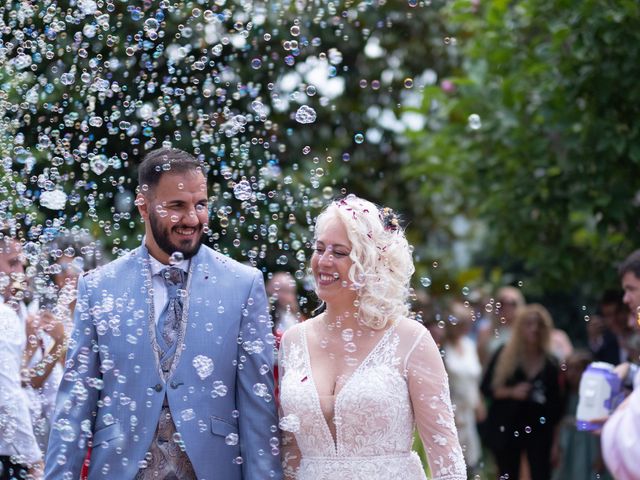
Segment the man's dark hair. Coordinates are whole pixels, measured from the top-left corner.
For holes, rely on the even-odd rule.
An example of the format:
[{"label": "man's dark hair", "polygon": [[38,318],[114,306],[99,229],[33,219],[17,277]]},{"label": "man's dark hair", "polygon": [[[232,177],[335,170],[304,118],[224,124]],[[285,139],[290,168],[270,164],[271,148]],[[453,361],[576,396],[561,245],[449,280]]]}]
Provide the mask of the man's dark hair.
[{"label": "man's dark hair", "polygon": [[639,249],[632,252],[618,267],[618,274],[621,279],[626,273],[631,272],[638,278],[640,279],[640,249]]},{"label": "man's dark hair", "polygon": [[[138,183],[141,192],[152,191],[158,184],[162,176],[166,173],[182,173],[199,170],[206,176],[206,172],[204,164],[188,153],[179,149],[169,148],[160,148],[150,152],[145,156],[138,169]],[[145,190],[142,186],[146,186]]]},{"label": "man's dark hair", "polygon": [[616,289],[606,289],[602,294],[598,302],[598,313],[601,314],[602,312],[602,307],[606,305],[615,305],[619,310],[625,307],[625,306],[622,300],[624,293],[622,290]]}]

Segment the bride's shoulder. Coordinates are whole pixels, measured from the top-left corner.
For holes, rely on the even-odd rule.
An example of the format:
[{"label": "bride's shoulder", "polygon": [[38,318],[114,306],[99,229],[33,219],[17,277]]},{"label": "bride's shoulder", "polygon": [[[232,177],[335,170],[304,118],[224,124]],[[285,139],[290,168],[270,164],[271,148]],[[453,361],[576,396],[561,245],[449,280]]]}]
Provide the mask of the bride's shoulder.
[{"label": "bride's shoulder", "polygon": [[313,329],[313,327],[317,321],[318,316],[302,321],[290,326],[282,335],[282,342],[297,342],[302,339],[302,335],[304,330],[309,331],[309,327]]},{"label": "bride's shoulder", "polygon": [[281,342],[290,342],[294,339],[299,338],[302,327],[303,322],[300,322],[290,326],[282,335]]},{"label": "bride's shoulder", "polygon": [[396,330],[401,337],[409,337],[413,338],[417,340],[421,336],[429,332],[424,325],[418,321],[414,319],[406,317],[403,317],[396,321]]}]

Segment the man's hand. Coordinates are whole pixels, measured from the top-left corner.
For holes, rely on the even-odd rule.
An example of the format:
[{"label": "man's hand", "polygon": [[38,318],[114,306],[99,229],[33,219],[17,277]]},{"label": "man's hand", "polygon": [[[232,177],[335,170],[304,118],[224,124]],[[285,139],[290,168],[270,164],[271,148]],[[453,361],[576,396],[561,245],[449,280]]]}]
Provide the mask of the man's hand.
[{"label": "man's hand", "polygon": [[630,363],[628,362],[623,362],[615,367],[613,371],[617,374],[620,379],[623,380],[626,378],[629,372],[630,367]]},{"label": "man's hand", "polygon": [[51,312],[47,310],[43,310],[34,315],[30,315],[27,319],[26,326],[27,337],[30,344],[37,344],[38,337],[44,332],[52,338],[56,343],[63,343],[65,340],[65,332],[63,323]]},{"label": "man's hand", "polygon": [[44,476],[44,462],[41,460],[31,465],[28,469],[28,473],[27,480],[41,480]]},{"label": "man's hand", "polygon": [[46,332],[56,343],[62,343],[66,340],[66,336],[64,326],[62,322],[58,319],[49,311],[44,311],[40,313],[41,321],[40,319],[42,331]]},{"label": "man's hand", "polygon": [[487,414],[487,409],[484,402],[482,398],[480,395],[478,403],[474,409],[475,416],[476,422],[480,423],[486,420]]},{"label": "man's hand", "polygon": [[24,381],[31,384],[32,388],[41,388],[53,369],[58,360],[64,356],[66,352],[66,334],[63,323],[50,311],[43,310],[36,315],[30,316],[27,320],[28,345],[24,357],[24,365],[28,367],[35,351],[38,347],[43,347],[41,335],[46,334],[52,338],[54,342],[49,352],[43,352],[43,360],[33,367],[28,369]]}]

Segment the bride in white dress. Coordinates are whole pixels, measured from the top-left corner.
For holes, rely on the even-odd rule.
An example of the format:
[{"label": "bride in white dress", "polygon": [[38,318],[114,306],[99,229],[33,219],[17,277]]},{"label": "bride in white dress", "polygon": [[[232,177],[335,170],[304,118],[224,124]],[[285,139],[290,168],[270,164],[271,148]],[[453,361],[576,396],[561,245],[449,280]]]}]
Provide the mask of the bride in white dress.
[{"label": "bride in white dress", "polygon": [[465,464],[456,433],[447,377],[440,354],[427,329],[408,317],[409,280],[414,270],[409,246],[393,212],[388,209],[379,209],[371,203],[351,195],[329,205],[318,218],[315,229],[315,249],[311,262],[317,294],[326,306],[324,313],[288,329],[282,339],[279,362],[283,369],[280,388],[281,422],[285,478],[301,480],[423,480],[427,478],[418,456],[411,449],[416,426],[425,447],[433,480],[466,480]]}]

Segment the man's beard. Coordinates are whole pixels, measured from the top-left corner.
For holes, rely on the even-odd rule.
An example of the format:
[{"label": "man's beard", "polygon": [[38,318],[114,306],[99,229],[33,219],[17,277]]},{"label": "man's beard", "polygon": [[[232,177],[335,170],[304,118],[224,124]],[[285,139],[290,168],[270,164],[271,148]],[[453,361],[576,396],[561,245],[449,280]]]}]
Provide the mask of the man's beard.
[{"label": "man's beard", "polygon": [[[170,241],[170,229],[168,228],[163,228],[156,212],[149,212],[149,221],[152,234],[156,243],[166,254],[170,256],[175,252],[181,252],[185,260],[193,257],[199,250],[204,229],[201,223],[197,228],[200,233],[200,237],[196,243],[191,247],[186,241],[186,245],[178,245]],[[170,228],[172,229],[178,228],[179,224],[177,224]]]}]

